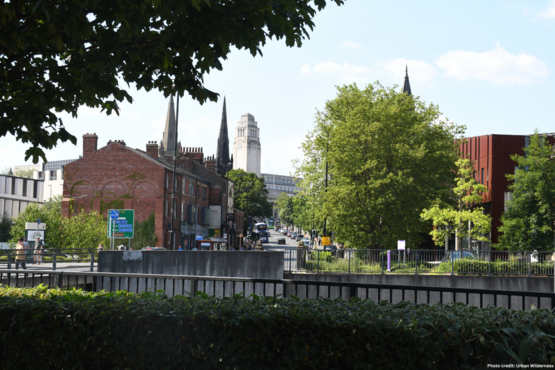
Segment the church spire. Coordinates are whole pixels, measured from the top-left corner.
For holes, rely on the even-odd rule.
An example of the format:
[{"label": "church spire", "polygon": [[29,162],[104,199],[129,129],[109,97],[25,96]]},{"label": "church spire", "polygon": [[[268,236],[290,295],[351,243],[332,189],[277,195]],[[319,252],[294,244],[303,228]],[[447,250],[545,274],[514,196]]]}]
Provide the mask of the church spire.
[{"label": "church spire", "polygon": [[409,95],[412,95],[411,91],[410,82],[409,84],[408,70],[408,66],[406,66],[406,74],[404,82],[403,91],[401,92],[406,93]]},{"label": "church spire", "polygon": [[231,170],[230,162],[229,149],[228,129],[227,122],[226,99],[224,95],[224,98],[222,114],[220,130],[217,147],[216,172],[223,176],[225,176],[228,171]]},{"label": "church spire", "polygon": [[178,135],[175,131],[175,121],[174,104],[173,95],[171,95],[168,107],[165,129],[163,136],[163,145],[164,149],[169,155],[173,155],[175,151],[175,135]]}]

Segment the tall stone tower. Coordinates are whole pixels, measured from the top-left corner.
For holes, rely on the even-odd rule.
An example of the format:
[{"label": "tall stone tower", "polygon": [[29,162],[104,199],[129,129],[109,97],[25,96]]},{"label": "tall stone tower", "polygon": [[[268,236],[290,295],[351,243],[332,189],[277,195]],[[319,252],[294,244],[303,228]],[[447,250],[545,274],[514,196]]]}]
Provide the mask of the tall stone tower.
[{"label": "tall stone tower", "polygon": [[261,173],[261,145],[259,137],[259,129],[253,115],[249,113],[243,115],[238,123],[235,134],[235,138],[233,146],[233,156],[234,160],[233,165],[233,169],[242,169],[248,172],[253,172],[259,177]]},{"label": "tall stone tower", "polygon": [[406,66],[406,74],[404,82],[403,90],[402,91],[403,93],[407,93],[408,95],[412,95],[409,79],[408,74],[408,66]]},{"label": "tall stone tower", "polygon": [[233,168],[233,155],[230,160],[229,151],[228,126],[227,125],[226,99],[224,96],[222,116],[220,130],[217,145],[216,170],[217,173],[224,176]]},{"label": "tall stone tower", "polygon": [[[169,156],[173,156],[176,151],[175,144],[176,129],[175,124],[176,124],[175,119],[174,104],[173,95],[172,95],[169,102],[168,107],[167,117],[165,126],[165,130],[163,134],[163,138],[160,143],[159,150],[159,156],[162,157]],[[181,144],[179,141],[177,152],[181,148]]]}]

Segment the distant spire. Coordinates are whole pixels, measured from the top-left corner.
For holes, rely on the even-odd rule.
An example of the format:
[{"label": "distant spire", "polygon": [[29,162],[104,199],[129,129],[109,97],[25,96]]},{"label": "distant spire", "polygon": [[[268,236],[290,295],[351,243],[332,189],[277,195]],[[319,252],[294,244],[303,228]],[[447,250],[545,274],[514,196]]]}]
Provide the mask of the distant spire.
[{"label": "distant spire", "polygon": [[168,105],[168,109],[166,122],[165,129],[163,137],[163,146],[165,151],[173,153],[175,150],[175,121],[174,104],[173,95],[171,95],[170,100]]},{"label": "distant spire", "polygon": [[225,95],[224,98],[222,114],[220,130],[217,147],[216,168],[216,172],[223,176],[231,169],[230,164],[229,146],[228,131],[227,121],[226,100]]},{"label": "distant spire", "polygon": [[406,66],[406,74],[404,82],[403,91],[401,92],[406,93],[409,95],[412,95],[411,91],[410,82],[409,84],[408,70],[408,66]]}]

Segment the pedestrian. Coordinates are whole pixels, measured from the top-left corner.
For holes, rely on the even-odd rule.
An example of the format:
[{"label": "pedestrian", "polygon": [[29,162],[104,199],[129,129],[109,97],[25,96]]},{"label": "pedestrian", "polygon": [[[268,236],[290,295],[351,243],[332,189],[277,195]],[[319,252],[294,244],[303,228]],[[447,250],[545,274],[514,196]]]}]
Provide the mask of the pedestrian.
[{"label": "pedestrian", "polygon": [[97,252],[98,251],[103,251],[104,249],[103,244],[100,243],[98,246]]},{"label": "pedestrian", "polygon": [[178,250],[180,251],[183,251],[182,245],[181,247],[180,245]]},{"label": "pedestrian", "polygon": [[36,264],[40,264],[43,260],[44,247],[43,244],[41,237],[37,237],[37,241],[36,242],[34,259]]},{"label": "pedestrian", "polygon": [[26,254],[26,249],[24,243],[24,238],[20,238],[16,247],[16,270],[19,269],[19,265],[21,265],[23,269],[27,269],[25,261],[26,261],[26,257],[25,252]]},{"label": "pedestrian", "polygon": [[123,251],[125,251],[127,249],[125,245],[122,243],[119,247],[118,245],[118,250]]}]

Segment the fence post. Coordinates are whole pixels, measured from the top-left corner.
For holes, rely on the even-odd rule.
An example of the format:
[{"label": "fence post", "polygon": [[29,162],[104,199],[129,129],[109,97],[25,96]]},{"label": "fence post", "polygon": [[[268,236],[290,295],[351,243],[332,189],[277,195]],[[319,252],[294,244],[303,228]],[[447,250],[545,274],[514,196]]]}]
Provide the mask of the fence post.
[{"label": "fence post", "polygon": [[350,274],[350,271],[351,257],[349,252],[348,257],[348,267],[349,265],[348,270],[348,274]]},{"label": "fence post", "polygon": [[491,250],[489,251],[490,257],[489,255],[488,271],[488,276],[491,276],[491,264],[492,256],[492,252]]},{"label": "fence post", "polygon": [[90,271],[93,272],[94,270],[94,253],[92,252],[90,252],[91,258],[90,267]]},{"label": "fence post", "polygon": [[416,249],[415,254],[415,275],[418,275],[418,252]]},{"label": "fence post", "polygon": [[532,253],[531,251],[527,253],[529,253],[529,272],[528,276],[529,276],[533,275],[531,273],[531,263]]},{"label": "fence post", "polygon": [[11,269],[12,267],[12,255],[10,254],[8,254],[8,269]]},{"label": "fence post", "polygon": [[53,259],[52,270],[55,271],[56,269],[56,253],[53,253],[52,257]]},{"label": "fence post", "polygon": [[[450,253],[449,255],[451,259],[452,265],[452,270],[451,275],[454,275],[454,255]],[[462,251],[461,252],[462,254]]]},{"label": "fence post", "polygon": [[196,295],[197,290],[198,292],[198,277],[195,277],[191,282],[191,287],[192,292],[191,292],[193,299]]},{"label": "fence post", "polygon": [[384,262],[383,260],[384,256],[384,252],[385,254],[384,250],[381,250],[380,255],[381,274],[383,275],[384,273]]},{"label": "fence post", "polygon": [[349,287],[350,293],[350,301],[353,297],[357,297],[357,287],[352,285]]},{"label": "fence post", "polygon": [[317,251],[317,274],[321,273],[319,271],[319,269],[320,256],[320,252],[318,249]]}]

